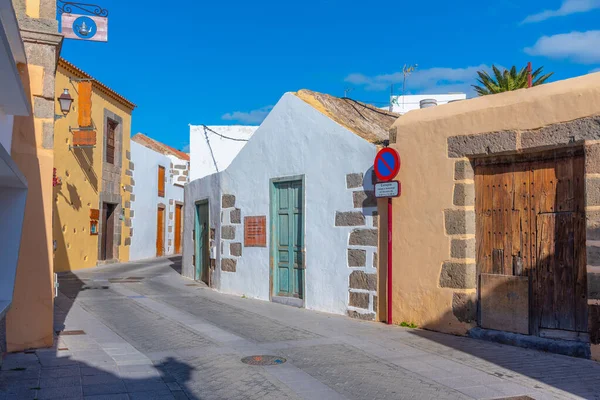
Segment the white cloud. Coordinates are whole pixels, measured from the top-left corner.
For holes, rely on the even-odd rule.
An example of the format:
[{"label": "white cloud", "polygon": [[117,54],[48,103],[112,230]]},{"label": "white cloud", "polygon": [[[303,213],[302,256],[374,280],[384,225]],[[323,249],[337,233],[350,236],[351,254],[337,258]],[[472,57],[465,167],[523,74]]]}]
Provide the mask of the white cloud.
[{"label": "white cloud", "polygon": [[594,9],[600,8],[600,0],[563,0],[562,4],[558,10],[545,10],[539,13],[527,17],[521,23],[529,23],[545,21],[550,18],[565,16],[577,13],[581,13],[590,11]]},{"label": "white cloud", "polygon": [[575,32],[542,37],[531,47],[523,49],[527,54],[537,56],[543,56],[558,59],[569,59],[579,63],[588,64],[600,62],[600,30],[595,31]]},{"label": "white cloud", "polygon": [[237,111],[225,114],[220,118],[224,120],[229,120],[236,121],[241,123],[254,124],[260,124],[266,117],[269,113],[273,107],[273,105],[269,105],[258,109],[247,112]]},{"label": "white cloud", "polygon": [[[472,93],[471,85],[476,83],[477,71],[484,70],[489,70],[488,66],[482,64],[478,66],[472,66],[464,68],[446,68],[438,67],[434,68],[417,70],[407,77],[406,84],[407,94],[413,92],[417,91],[422,94],[440,93],[449,92],[461,92]],[[364,86],[366,90],[375,91],[388,90],[391,84],[402,84],[403,78],[403,72],[395,72],[395,73],[372,76],[368,76],[357,73],[350,74],[344,80],[358,86]],[[401,85],[396,87],[400,89]]]}]

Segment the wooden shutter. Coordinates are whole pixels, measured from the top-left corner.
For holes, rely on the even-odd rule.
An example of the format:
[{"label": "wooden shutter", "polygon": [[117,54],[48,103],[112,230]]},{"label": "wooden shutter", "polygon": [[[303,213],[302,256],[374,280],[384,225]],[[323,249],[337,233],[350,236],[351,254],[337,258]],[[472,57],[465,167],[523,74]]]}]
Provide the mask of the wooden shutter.
[{"label": "wooden shutter", "polygon": [[158,170],[158,196],[163,197],[165,196],[165,167],[159,165]]},{"label": "wooden shutter", "polygon": [[79,127],[88,127],[92,126],[92,119],[91,115],[92,107],[92,81],[83,81],[78,83],[78,123]]},{"label": "wooden shutter", "polygon": [[116,125],[113,121],[108,121],[107,131],[106,146],[106,162],[111,164],[115,164],[114,157],[115,159],[115,131]]}]

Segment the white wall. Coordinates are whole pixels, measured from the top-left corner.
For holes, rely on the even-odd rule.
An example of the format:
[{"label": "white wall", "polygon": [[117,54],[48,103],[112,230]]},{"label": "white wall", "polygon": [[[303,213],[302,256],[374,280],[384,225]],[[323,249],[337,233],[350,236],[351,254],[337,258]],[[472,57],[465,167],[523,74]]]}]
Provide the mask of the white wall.
[{"label": "white wall", "polygon": [[[164,233],[165,255],[174,254],[174,237],[175,229],[174,220],[169,219],[170,212],[175,216],[175,204],[171,205],[169,200],[183,202],[183,187],[175,185],[170,177],[171,157],[157,152],[135,142],[131,140],[131,160],[134,164],[133,176],[135,183],[133,190],[136,201],[132,201],[131,208],[134,212],[132,220],[133,235],[131,239],[130,256],[130,261],[156,257],[157,219],[157,209],[160,202],[166,206],[165,212]],[[165,197],[158,197],[158,165],[165,167]],[[168,232],[168,226],[173,226],[172,233]],[[171,239],[171,245],[168,244]]]},{"label": "white wall", "polygon": [[[394,104],[392,111],[396,113],[403,114],[412,110],[420,109],[420,101],[428,99],[436,99],[439,106],[455,100],[462,100],[466,99],[466,93],[452,93],[450,94],[440,94],[418,95],[392,96],[391,98],[396,100],[398,104]],[[381,107],[382,109],[389,110],[389,107]]]},{"label": "white wall", "polygon": [[[236,141],[223,138],[210,131],[201,126],[190,125],[190,180],[198,179],[211,174],[225,170],[230,164],[247,142],[245,141]],[[208,126],[208,128],[222,135],[236,139],[247,140],[251,137],[258,128],[258,126],[247,126],[234,125],[230,126]],[[205,137],[208,136],[209,146]]]},{"label": "white wall", "polygon": [[4,114],[2,109],[0,107],[0,143],[5,149],[8,154],[11,154],[11,149],[13,129],[13,125],[14,117],[11,115]]},{"label": "white wall", "polygon": [[[371,168],[376,152],[376,147],[336,123],[291,93],[283,96],[252,138],[224,172],[190,183],[186,189],[186,201],[188,205],[215,190],[215,181],[219,181],[221,193],[236,195],[235,207],[241,209],[242,219],[246,216],[267,216],[267,227],[270,227],[270,179],[300,175],[305,175],[305,308],[343,314],[348,308],[348,282],[351,271],[347,263],[348,240],[352,227],[334,227],[336,211],[353,211],[352,193],[346,188],[346,174],[365,172]],[[237,269],[235,273],[221,271],[219,284],[215,287],[223,292],[269,300],[269,269],[270,247],[242,247],[242,257],[237,260]],[[237,225],[235,242],[243,242],[243,225]],[[187,226],[193,222],[193,213],[186,210],[186,241],[189,235]],[[372,227],[372,215],[373,209],[363,209],[368,225]],[[192,249],[184,251],[184,265],[191,262]],[[376,272],[368,258],[369,272]],[[224,257],[228,257],[228,246],[225,247]],[[268,231],[267,244],[270,239]]]}]

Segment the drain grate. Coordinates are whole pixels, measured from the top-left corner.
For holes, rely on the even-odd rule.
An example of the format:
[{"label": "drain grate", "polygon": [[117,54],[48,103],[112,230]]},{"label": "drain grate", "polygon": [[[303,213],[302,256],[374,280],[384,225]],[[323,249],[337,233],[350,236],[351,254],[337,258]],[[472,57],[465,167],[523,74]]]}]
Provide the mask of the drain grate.
[{"label": "drain grate", "polygon": [[109,277],[108,282],[113,283],[137,283],[144,279],[145,278],[139,277],[128,277],[126,278],[110,278]]},{"label": "drain grate", "polygon": [[282,364],[286,362],[286,359],[281,357],[266,355],[257,355],[253,356],[246,357],[241,359],[242,362],[249,365],[256,365],[260,366],[277,365]]},{"label": "drain grate", "polygon": [[81,335],[85,335],[86,333],[82,330],[68,330],[66,331],[56,331],[56,334],[60,336],[68,336]]},{"label": "drain grate", "polygon": [[535,399],[525,395],[521,396],[509,397],[499,398],[493,399],[496,400],[535,400]]}]

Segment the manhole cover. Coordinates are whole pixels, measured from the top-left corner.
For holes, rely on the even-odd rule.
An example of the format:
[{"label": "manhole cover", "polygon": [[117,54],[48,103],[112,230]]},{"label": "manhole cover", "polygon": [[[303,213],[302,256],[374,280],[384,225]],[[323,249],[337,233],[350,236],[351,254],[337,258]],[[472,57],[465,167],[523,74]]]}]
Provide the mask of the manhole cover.
[{"label": "manhole cover", "polygon": [[285,363],[286,359],[281,357],[266,355],[257,355],[253,356],[242,358],[242,362],[249,365],[258,365],[262,366],[271,365],[277,365]]}]

